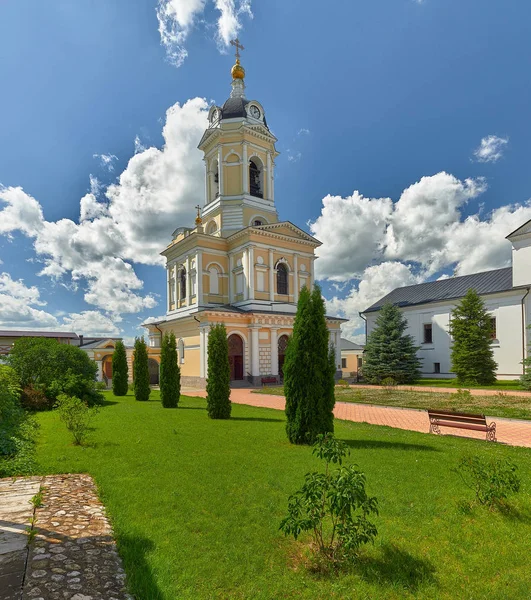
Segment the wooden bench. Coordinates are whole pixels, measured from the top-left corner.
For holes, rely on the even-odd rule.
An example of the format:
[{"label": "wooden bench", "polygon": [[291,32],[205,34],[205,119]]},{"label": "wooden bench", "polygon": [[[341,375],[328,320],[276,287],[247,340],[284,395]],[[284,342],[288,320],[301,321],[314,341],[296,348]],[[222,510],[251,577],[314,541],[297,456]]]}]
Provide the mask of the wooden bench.
[{"label": "wooden bench", "polygon": [[263,377],[261,380],[261,385],[263,386],[267,384],[276,384],[277,382],[277,378],[275,377]]},{"label": "wooden bench", "polygon": [[496,423],[494,422],[487,424],[485,415],[477,414],[450,412],[452,411],[433,410],[429,409],[428,414],[430,422],[430,433],[441,434],[440,427],[447,427],[480,431],[486,432],[486,440],[496,442]]}]

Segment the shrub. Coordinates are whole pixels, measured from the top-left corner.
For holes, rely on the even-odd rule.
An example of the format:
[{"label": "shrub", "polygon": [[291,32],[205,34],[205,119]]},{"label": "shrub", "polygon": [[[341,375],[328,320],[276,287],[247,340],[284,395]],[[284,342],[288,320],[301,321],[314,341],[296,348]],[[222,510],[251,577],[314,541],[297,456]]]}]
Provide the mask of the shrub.
[{"label": "shrub", "polygon": [[485,458],[478,456],[465,456],[460,461],[455,471],[459,474],[465,485],[474,491],[476,499],[482,505],[494,506],[502,503],[512,494],[517,493],[520,489],[520,479],[517,473],[517,467],[507,459]]},{"label": "shrub", "polygon": [[175,335],[172,331],[169,335],[165,333],[162,340],[160,372],[160,396],[163,407],[170,408],[177,408],[180,397],[180,369],[178,364],[178,360]]},{"label": "shrub", "polygon": [[317,435],[333,431],[333,410],[335,403],[335,374],[336,370],[334,349],[329,346],[329,334],[325,317],[325,309],[320,288],[316,285],[312,293],[304,286],[300,293],[292,335],[289,341],[284,364],[284,387],[286,398],[286,432],[290,442],[298,444],[313,443]]},{"label": "shrub", "polygon": [[231,414],[230,387],[230,367],[228,351],[228,343],[226,331],[224,324],[218,324],[211,327],[208,339],[208,363],[207,384],[206,388],[207,396],[207,408],[208,416],[213,419],[229,419]]},{"label": "shrub", "polygon": [[128,389],[128,367],[125,347],[122,341],[118,340],[115,345],[115,349],[112,356],[112,384],[113,394],[116,396],[126,396]]},{"label": "shrub", "polygon": [[105,382],[103,381],[97,381],[95,384],[95,389],[99,391],[105,391],[107,388],[107,386]]},{"label": "shrub", "polygon": [[[325,462],[325,472],[307,472],[303,487],[288,499],[288,515],[281,521],[280,528],[286,536],[291,534],[296,539],[304,532],[310,532],[317,552],[327,563],[335,564],[352,559],[363,544],[373,541],[377,534],[377,529],[369,519],[370,514],[378,514],[378,504],[376,498],[368,496],[365,489],[366,479],[364,473],[359,470],[356,465],[342,466],[343,458],[349,453],[346,444],[329,435],[319,434],[312,452]],[[332,463],[340,465],[333,472],[330,467]]]},{"label": "shrub", "polygon": [[342,388],[347,389],[350,387],[348,382],[346,380],[342,379],[339,379],[336,384],[337,386]]},{"label": "shrub", "polygon": [[23,409],[20,402],[20,384],[16,372],[8,366],[0,365],[0,477],[6,477],[16,475],[27,475],[32,473],[35,467],[34,452],[34,445],[37,426],[35,422]]},{"label": "shrub", "polygon": [[391,394],[396,388],[397,384],[395,380],[391,377],[387,377],[382,380],[381,384],[387,394]]},{"label": "shrub", "polygon": [[91,408],[79,398],[61,394],[58,398],[55,407],[59,413],[59,417],[65,424],[68,430],[72,433],[74,445],[83,445],[89,430],[89,426],[91,421],[97,412],[97,408]]},{"label": "shrub", "polygon": [[466,384],[492,384],[496,382],[496,374],[497,364],[493,359],[491,315],[487,312],[484,302],[475,290],[470,289],[452,312],[450,323],[450,332],[453,338],[453,342],[451,354],[452,371],[456,373],[458,382]]},{"label": "shrub", "polygon": [[414,345],[413,338],[405,333],[408,324],[405,316],[400,312],[399,308],[387,302],[380,310],[373,331],[369,334],[364,352],[363,367],[363,376],[369,383],[380,384],[386,377],[392,377],[397,384],[413,383],[420,378],[420,361],[416,354],[419,348]]},{"label": "shrub", "polygon": [[21,397],[21,402],[23,407],[28,410],[35,411],[50,410],[53,406],[53,402],[50,401],[42,390],[31,385],[29,385],[22,390]]},{"label": "shrub", "polygon": [[135,338],[133,365],[134,379],[134,393],[137,401],[148,401],[151,391],[149,383],[149,373],[147,347],[143,337],[139,338]]}]

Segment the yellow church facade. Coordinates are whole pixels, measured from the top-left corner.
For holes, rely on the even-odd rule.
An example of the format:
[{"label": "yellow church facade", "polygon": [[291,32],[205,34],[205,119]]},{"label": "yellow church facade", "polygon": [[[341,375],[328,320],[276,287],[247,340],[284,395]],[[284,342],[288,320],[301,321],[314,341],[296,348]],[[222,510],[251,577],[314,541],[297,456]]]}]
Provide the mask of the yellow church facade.
[{"label": "yellow church facade", "polygon": [[[205,203],[199,209],[194,228],[180,227],[174,232],[172,241],[162,253],[166,260],[167,278],[167,311],[164,319],[144,324],[149,333],[150,358],[157,358],[163,333],[173,332],[178,342],[178,353],[183,385],[202,387],[206,384],[209,330],[215,323],[224,323],[227,329],[232,380],[255,383],[280,381],[288,337],[292,332],[299,292],[305,286],[311,288],[314,282],[315,250],[321,243],[290,222],[279,221],[275,203],[274,174],[276,137],[269,130],[262,105],[245,97],[244,71],[237,58],[232,74],[232,93],[223,106],[212,106],[209,112],[209,124],[198,146],[204,154],[205,172]],[[342,319],[327,317],[330,339],[336,350],[337,370],[341,371],[340,326]]]}]

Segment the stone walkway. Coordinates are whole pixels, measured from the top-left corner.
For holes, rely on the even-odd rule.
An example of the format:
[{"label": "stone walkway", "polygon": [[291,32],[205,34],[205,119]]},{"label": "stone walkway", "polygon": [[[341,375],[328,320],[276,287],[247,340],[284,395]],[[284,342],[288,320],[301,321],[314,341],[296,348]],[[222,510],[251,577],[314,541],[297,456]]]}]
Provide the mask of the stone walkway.
[{"label": "stone walkway", "polygon": [[[16,521],[18,527],[17,552],[23,551],[25,561],[20,563],[20,556],[15,560],[0,564],[0,600],[89,600],[132,600],[125,587],[125,574],[114,542],[110,525],[98,496],[92,478],[87,475],[61,475],[41,478],[10,480],[0,480],[0,499],[7,501],[8,505],[21,507]],[[10,592],[1,582],[2,564],[18,564],[18,581],[13,579]],[[34,509],[29,501],[41,487],[42,503]],[[27,548],[28,536],[25,532],[34,516],[33,539]],[[5,524],[4,501],[0,506],[0,521]]]},{"label": "stone walkway", "polygon": [[[336,418],[349,421],[363,422],[425,433],[429,433],[429,422],[426,410],[420,410],[341,402],[336,402],[334,413]],[[497,441],[509,445],[531,447],[531,421],[508,419],[497,417],[487,417],[488,422],[495,421],[497,425]],[[270,395],[254,393],[251,388],[241,389],[231,389],[231,401],[235,403],[280,410],[284,410],[285,400],[283,396]],[[456,435],[485,440],[485,433],[462,429],[445,430],[443,435]],[[203,389],[185,393],[206,398],[206,393]]]}]

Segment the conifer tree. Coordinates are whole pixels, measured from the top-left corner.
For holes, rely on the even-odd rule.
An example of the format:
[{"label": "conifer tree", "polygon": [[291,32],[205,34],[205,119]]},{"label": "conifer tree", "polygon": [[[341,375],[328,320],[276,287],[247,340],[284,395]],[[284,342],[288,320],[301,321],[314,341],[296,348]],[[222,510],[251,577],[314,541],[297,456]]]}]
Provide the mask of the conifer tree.
[{"label": "conifer tree", "polygon": [[225,326],[224,324],[218,324],[211,327],[208,339],[208,360],[207,383],[206,389],[207,393],[207,408],[208,416],[213,419],[229,419],[231,414],[230,387],[230,369],[228,345],[228,341]]},{"label": "conifer tree", "polygon": [[492,328],[491,317],[487,311],[484,302],[474,289],[470,289],[451,313],[450,330],[453,340],[451,355],[452,371],[456,373],[458,382],[464,384],[478,384],[483,385],[495,383],[497,364],[493,358],[492,339]]},{"label": "conifer tree", "polygon": [[125,347],[122,341],[118,340],[115,345],[115,349],[112,356],[112,388],[114,396],[126,396],[128,389],[128,369],[126,352]]},{"label": "conifer tree", "polygon": [[145,401],[149,400],[150,393],[148,359],[147,347],[143,337],[139,338],[135,338],[133,365],[134,381],[134,392],[136,400],[141,401]]},{"label": "conifer tree", "polygon": [[319,286],[315,286],[312,294],[305,286],[300,293],[292,336],[289,341],[284,364],[284,388],[286,399],[286,413],[287,421],[286,428],[288,439],[293,443],[301,444],[314,442],[318,434],[333,431],[333,421],[335,360],[332,369],[329,350],[329,333],[326,325],[324,304]]},{"label": "conifer tree", "polygon": [[165,333],[162,340],[161,353],[160,376],[160,396],[163,407],[170,408],[177,408],[180,397],[180,370],[178,362],[175,334],[172,332],[169,334]]},{"label": "conifer tree", "polygon": [[364,364],[363,368],[364,378],[371,383],[380,384],[385,378],[391,378],[398,384],[415,382],[420,376],[420,367],[421,363],[416,353],[419,348],[415,346],[412,336],[406,334],[407,320],[395,305],[388,303],[382,307],[376,320],[375,327],[368,337],[364,353]]}]

